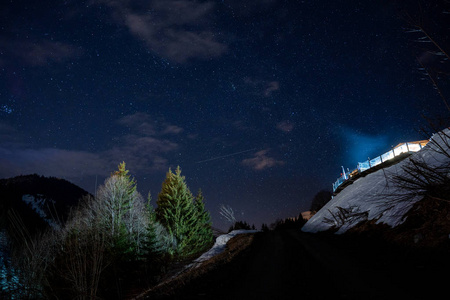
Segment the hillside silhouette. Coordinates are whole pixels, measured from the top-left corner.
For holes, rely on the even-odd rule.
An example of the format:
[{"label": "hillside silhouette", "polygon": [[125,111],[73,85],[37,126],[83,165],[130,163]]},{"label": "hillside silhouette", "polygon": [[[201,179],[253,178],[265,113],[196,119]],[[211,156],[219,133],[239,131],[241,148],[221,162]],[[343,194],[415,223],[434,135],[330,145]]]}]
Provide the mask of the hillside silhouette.
[{"label": "hillside silhouette", "polygon": [[[90,195],[87,191],[66,180],[53,177],[46,177],[35,174],[30,175],[23,175],[6,179],[0,179],[0,228],[9,228],[9,220],[12,213],[17,214],[21,219],[28,231],[33,234],[47,227],[48,223],[32,206],[41,205],[40,209],[46,213],[48,218],[51,218],[58,222],[64,223],[67,218],[71,208],[77,205],[83,196]],[[30,201],[41,201],[36,204],[24,201],[24,197]]]}]

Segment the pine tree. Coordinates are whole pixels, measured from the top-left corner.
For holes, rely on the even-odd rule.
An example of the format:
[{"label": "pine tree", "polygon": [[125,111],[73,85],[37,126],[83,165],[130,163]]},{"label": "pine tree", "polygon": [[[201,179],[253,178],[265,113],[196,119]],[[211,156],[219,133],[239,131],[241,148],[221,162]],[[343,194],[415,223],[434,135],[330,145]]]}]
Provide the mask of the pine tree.
[{"label": "pine tree", "polygon": [[204,197],[200,188],[196,197],[195,201],[195,205],[198,216],[195,230],[197,237],[197,246],[199,250],[204,250],[212,244],[213,240],[213,234],[211,226],[211,220],[209,212],[205,208]]},{"label": "pine tree", "polygon": [[269,229],[267,225],[268,224],[262,223],[261,227],[261,231],[265,232],[269,231]]},{"label": "pine tree", "polygon": [[188,246],[188,242],[190,230],[195,222],[195,207],[192,205],[193,197],[185,182],[185,178],[181,174],[181,170],[178,166],[174,174],[169,168],[169,172],[166,174],[166,178],[162,185],[162,189],[158,196],[156,214],[157,220],[166,228],[168,232],[173,238],[174,244],[171,250],[169,248],[169,254],[176,256],[182,256],[190,254],[191,250]]},{"label": "pine tree", "polygon": [[146,231],[146,222],[148,222],[142,197],[137,191],[136,181],[129,175],[129,171],[126,168],[125,162],[122,162],[114,173],[106,180],[104,185],[99,190],[97,198],[92,204],[92,208],[97,216],[96,218],[105,232],[108,232],[111,248],[114,252],[129,255],[135,255],[141,251]]},{"label": "pine tree", "polygon": [[203,201],[199,201],[199,206],[197,207],[192,194],[186,184],[184,176],[181,176],[181,170],[179,165],[174,173],[169,169],[165,180],[162,185],[162,189],[158,196],[156,214],[156,220],[164,226],[173,239],[173,244],[172,249],[169,249],[169,253],[176,258],[182,258],[193,254],[201,250],[199,232],[202,232],[199,219],[203,218],[206,222],[206,215],[198,213],[199,209],[204,210]]},{"label": "pine tree", "polygon": [[147,226],[145,239],[143,245],[143,256],[147,261],[153,262],[163,255],[166,250],[164,240],[165,236],[163,227],[156,219],[156,214],[154,209],[151,203],[151,195],[149,192],[146,208],[148,212],[149,217],[149,221]]}]

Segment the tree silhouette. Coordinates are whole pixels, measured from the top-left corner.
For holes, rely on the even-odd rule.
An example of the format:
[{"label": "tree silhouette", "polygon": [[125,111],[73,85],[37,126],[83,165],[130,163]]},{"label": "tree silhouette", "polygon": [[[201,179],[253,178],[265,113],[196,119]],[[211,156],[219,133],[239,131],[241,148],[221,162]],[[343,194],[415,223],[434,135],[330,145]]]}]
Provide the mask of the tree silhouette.
[{"label": "tree silhouette", "polygon": [[331,192],[326,190],[322,190],[315,195],[312,201],[310,210],[314,212],[316,212],[320,210],[323,206],[331,200],[332,194]]}]

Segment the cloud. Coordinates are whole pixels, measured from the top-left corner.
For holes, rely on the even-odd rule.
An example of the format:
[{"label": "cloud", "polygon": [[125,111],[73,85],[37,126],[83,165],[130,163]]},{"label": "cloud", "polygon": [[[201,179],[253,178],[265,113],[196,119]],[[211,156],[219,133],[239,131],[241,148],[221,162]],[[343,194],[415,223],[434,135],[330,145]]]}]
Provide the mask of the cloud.
[{"label": "cloud", "polygon": [[119,119],[118,123],[140,133],[140,134],[149,136],[173,134],[178,134],[184,131],[184,129],[180,127],[166,122],[153,119],[149,114],[141,112],[137,112],[134,114],[125,116]]},{"label": "cloud", "polygon": [[135,114],[125,116],[118,120],[118,123],[124,126],[137,131],[141,134],[148,135],[155,135],[156,131],[155,126],[151,123],[151,119],[149,115],[145,113],[140,112],[136,112]]},{"label": "cloud", "polygon": [[268,97],[272,95],[273,92],[279,90],[279,82],[277,81],[272,81],[268,83],[265,90],[264,91],[264,96]]},{"label": "cloud", "polygon": [[[165,170],[168,166],[167,155],[180,147],[177,143],[164,137],[168,133],[168,138],[183,131],[181,127],[165,123],[160,126],[154,126],[150,125],[151,117],[147,114],[138,112],[132,115],[125,116],[118,120],[119,125],[130,127],[130,133],[116,138],[117,142],[112,148],[99,152],[93,152],[51,148],[45,148],[31,149],[26,145],[15,142],[8,142],[8,139],[0,141],[0,177],[10,177],[22,174],[38,173],[43,175],[60,177],[68,179],[78,179],[85,176],[100,175],[108,175],[120,162],[125,161],[128,167],[134,174]],[[0,124],[0,136],[6,138],[18,132],[9,125]]]},{"label": "cloud", "polygon": [[278,0],[244,0],[246,1],[238,0],[227,0],[226,2],[228,7],[233,10],[234,14],[240,17],[244,18],[248,18],[253,15],[270,10],[277,1]]},{"label": "cloud", "polygon": [[135,135],[129,135],[121,138],[123,142],[119,142],[115,147],[104,152],[103,155],[107,158],[111,165],[117,165],[117,162],[125,161],[134,172],[161,170],[161,161],[168,161],[162,156],[178,148],[178,144],[168,140],[151,137]]},{"label": "cloud", "polygon": [[282,131],[287,133],[292,131],[295,125],[288,120],[285,120],[280,122],[276,125],[276,128]]},{"label": "cloud", "polygon": [[167,168],[167,159],[163,156],[173,151],[179,147],[177,143],[163,137],[169,134],[171,135],[181,133],[184,129],[166,122],[153,119],[149,114],[141,112],[135,112],[137,113],[125,116],[119,119],[118,123],[129,128],[131,133],[119,138],[119,142],[113,148],[106,151],[102,154],[111,162],[115,163],[125,161],[130,168],[135,172],[157,170],[161,170]]},{"label": "cloud", "polygon": [[[6,55],[10,57],[16,57],[28,64],[34,66],[44,66],[52,62],[60,63],[65,61],[70,58],[80,55],[81,51],[80,49],[68,44],[64,43],[46,40],[40,40],[33,42],[28,41],[8,40],[1,39],[0,42],[3,46]],[[3,64],[7,63],[5,59],[2,63]]]},{"label": "cloud", "polygon": [[265,97],[270,97],[273,93],[274,92],[280,89],[280,86],[279,81],[269,81],[261,79],[249,77],[245,77],[244,79],[244,83],[248,86],[253,89],[253,93],[264,96]]},{"label": "cloud", "polygon": [[175,125],[167,125],[165,129],[163,130],[162,134],[176,134],[180,133],[184,131],[184,129]]},{"label": "cloud", "polygon": [[132,0],[128,1],[108,0],[93,0],[92,3],[103,4],[110,6],[113,10],[113,15],[116,21],[127,27],[130,32],[139,39],[143,40],[149,49],[158,55],[179,63],[184,63],[191,59],[209,59],[220,56],[227,51],[227,46],[222,42],[217,40],[217,35],[212,31],[206,28],[210,17],[214,12],[214,3],[211,1],[200,2],[187,0],[158,0],[145,2]]},{"label": "cloud", "polygon": [[8,177],[26,174],[37,173],[48,176],[54,176],[64,178],[78,178],[82,176],[89,175],[105,174],[107,166],[106,160],[102,155],[88,152],[46,148],[36,149],[24,149],[22,148],[8,149],[0,147],[0,177]]},{"label": "cloud", "polygon": [[251,168],[255,170],[261,170],[281,165],[283,165],[286,163],[283,161],[277,160],[273,158],[268,156],[269,149],[264,149],[266,150],[262,150],[255,153],[253,158],[245,159],[242,162],[242,164]]},{"label": "cloud", "polygon": [[240,131],[253,131],[257,130],[256,128],[249,124],[247,123],[249,122],[241,120],[237,120],[235,121],[230,121],[233,127]]},{"label": "cloud", "polygon": [[7,124],[1,123],[0,124],[0,140],[3,142],[8,142],[13,141],[18,134],[18,131],[13,127]]}]

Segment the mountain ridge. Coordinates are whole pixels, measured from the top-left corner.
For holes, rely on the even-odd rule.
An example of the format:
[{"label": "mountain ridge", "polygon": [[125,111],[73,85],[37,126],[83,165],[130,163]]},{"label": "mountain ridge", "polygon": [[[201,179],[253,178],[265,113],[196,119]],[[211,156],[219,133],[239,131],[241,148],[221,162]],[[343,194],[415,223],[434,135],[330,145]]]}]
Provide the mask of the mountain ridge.
[{"label": "mountain ridge", "polygon": [[60,223],[64,223],[67,219],[72,207],[76,207],[83,196],[90,195],[87,191],[64,179],[53,177],[44,177],[34,173],[29,175],[22,175],[4,179],[0,179],[0,229],[4,228],[8,229],[11,225],[11,213],[17,214],[21,219],[29,233],[32,235],[46,228],[50,225]]}]

